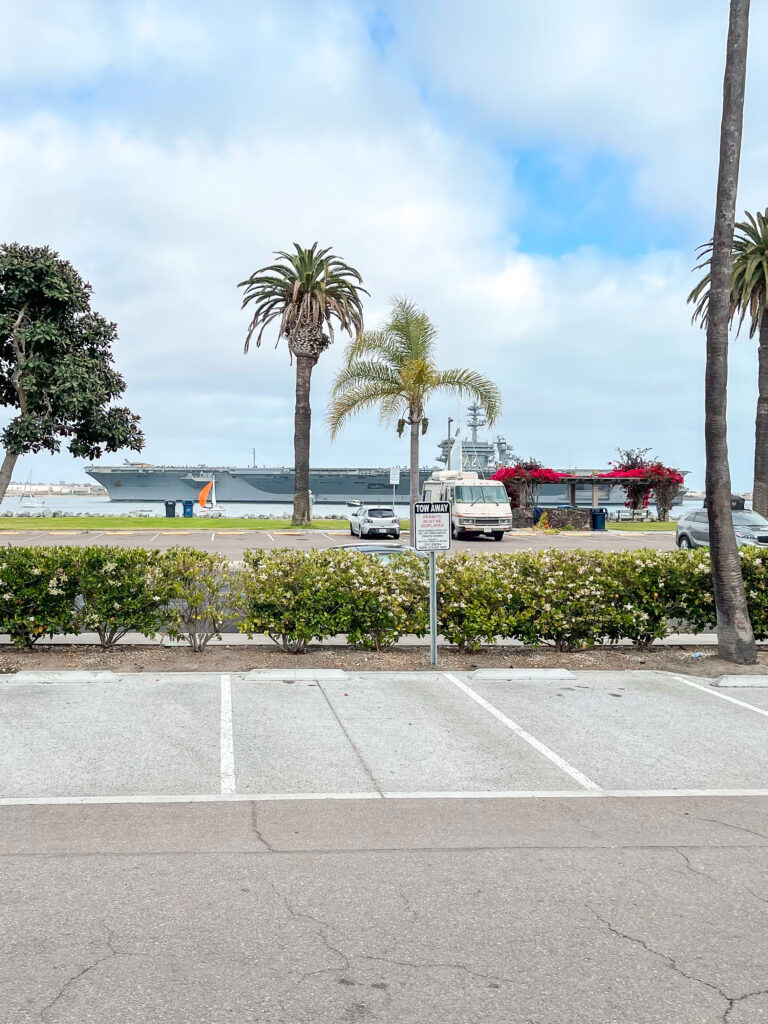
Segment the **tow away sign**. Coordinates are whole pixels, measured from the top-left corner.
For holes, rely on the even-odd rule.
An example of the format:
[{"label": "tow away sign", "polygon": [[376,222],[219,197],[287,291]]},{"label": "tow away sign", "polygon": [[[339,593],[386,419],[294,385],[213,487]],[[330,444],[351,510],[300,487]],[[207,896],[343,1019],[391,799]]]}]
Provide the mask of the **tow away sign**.
[{"label": "tow away sign", "polygon": [[423,502],[414,504],[414,546],[417,550],[426,552],[435,551],[449,550],[451,545],[451,519],[449,502]]}]

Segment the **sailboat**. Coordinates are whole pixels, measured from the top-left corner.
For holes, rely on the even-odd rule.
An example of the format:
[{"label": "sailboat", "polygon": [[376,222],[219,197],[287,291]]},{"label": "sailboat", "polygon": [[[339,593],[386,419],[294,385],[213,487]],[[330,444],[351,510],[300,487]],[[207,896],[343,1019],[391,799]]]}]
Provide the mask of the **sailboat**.
[{"label": "sailboat", "polygon": [[20,505],[26,507],[45,507],[45,503],[41,498],[33,496],[31,492],[31,487],[30,483],[31,479],[31,471],[24,486],[20,500]]},{"label": "sailboat", "polygon": [[[213,475],[211,481],[202,488],[198,497],[199,507],[197,515],[204,518],[220,518],[225,516],[225,508],[218,505],[216,501],[215,482],[215,475]],[[211,504],[206,504],[210,495],[211,499]]]},{"label": "sailboat", "polygon": [[31,492],[31,471],[21,493],[20,502],[20,507],[25,508],[37,509],[39,511],[26,513],[26,512],[19,514],[35,516],[43,516],[50,515],[50,511],[47,507],[46,502],[41,498],[33,496]]}]

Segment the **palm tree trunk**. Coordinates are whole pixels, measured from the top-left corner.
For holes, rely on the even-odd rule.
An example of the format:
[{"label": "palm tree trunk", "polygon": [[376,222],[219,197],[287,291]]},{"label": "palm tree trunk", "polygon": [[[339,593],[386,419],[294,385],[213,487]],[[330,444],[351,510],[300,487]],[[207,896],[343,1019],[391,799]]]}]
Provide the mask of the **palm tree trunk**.
[{"label": "palm tree trunk", "polygon": [[412,414],[410,418],[410,510],[411,525],[414,520],[413,504],[420,500],[419,485],[419,434],[421,427],[421,422],[420,418]]},{"label": "palm tree trunk", "polygon": [[4,499],[9,485],[11,481],[13,472],[19,455],[12,454],[7,451],[0,466],[0,503]]},{"label": "palm tree trunk", "polygon": [[296,360],[295,420],[294,425],[294,505],[292,523],[297,526],[309,525],[311,521],[311,510],[309,496],[310,443],[311,419],[310,392],[311,373],[317,360],[309,356],[297,354]]},{"label": "palm tree trunk", "polygon": [[728,341],[731,265],[743,117],[749,13],[749,0],[731,0],[723,99],[720,151],[708,308],[705,388],[706,487],[713,581],[717,614],[718,651],[721,657],[731,662],[747,664],[756,662],[756,648],[748,611],[731,510],[731,482],[728,456],[726,411],[727,407]]},{"label": "palm tree trunk", "polygon": [[757,405],[755,436],[755,448],[753,494],[752,508],[764,516],[768,516],[768,312],[764,312],[761,318],[759,334],[758,363],[758,385],[759,389]]}]

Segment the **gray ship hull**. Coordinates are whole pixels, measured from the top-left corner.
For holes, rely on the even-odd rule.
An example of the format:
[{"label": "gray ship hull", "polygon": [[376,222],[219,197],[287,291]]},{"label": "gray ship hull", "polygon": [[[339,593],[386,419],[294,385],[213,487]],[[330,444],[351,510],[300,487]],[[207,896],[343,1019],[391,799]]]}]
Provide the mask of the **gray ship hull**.
[{"label": "gray ship hull", "polygon": [[[152,502],[197,498],[201,489],[215,477],[216,497],[218,503],[248,503],[285,504],[293,501],[294,475],[292,468],[252,468],[200,466],[196,467],[167,467],[127,464],[114,467],[93,465],[86,469],[87,474],[106,488],[111,501]],[[319,468],[310,471],[310,486],[315,504],[344,504],[349,501],[392,501],[393,488],[389,481],[389,468]],[[545,484],[538,488],[537,504],[550,507],[569,503],[568,487],[562,484]],[[624,506],[625,493],[619,485],[600,482],[599,505]],[[592,484],[576,487],[576,505],[589,507],[592,503]],[[402,469],[396,494],[399,500],[407,503],[409,487],[407,470]],[[434,471],[423,467],[420,471],[420,493],[424,480]],[[674,504],[681,503],[684,487]]]},{"label": "gray ship hull", "polygon": [[[130,465],[115,467],[93,465],[86,469],[87,474],[107,489],[111,501],[151,502],[196,498],[203,487],[215,476],[216,498],[219,503],[239,502],[248,503],[284,503],[293,501],[294,475],[292,468],[168,467]],[[389,481],[389,469],[377,468],[350,469],[320,468],[310,471],[310,487],[316,504],[343,504],[350,500],[369,501],[392,500],[393,489]],[[408,501],[408,471],[402,470],[397,492],[399,499]],[[433,470],[420,469],[420,486]]]}]

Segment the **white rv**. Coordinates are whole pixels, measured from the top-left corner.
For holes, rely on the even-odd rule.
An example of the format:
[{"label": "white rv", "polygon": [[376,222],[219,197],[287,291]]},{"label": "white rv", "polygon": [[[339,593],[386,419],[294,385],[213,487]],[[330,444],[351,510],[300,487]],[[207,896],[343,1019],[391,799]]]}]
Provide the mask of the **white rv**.
[{"label": "white rv", "polygon": [[501,482],[481,479],[476,472],[444,470],[434,472],[423,484],[423,501],[450,501],[451,511],[452,537],[458,538],[485,533],[492,535],[495,540],[501,541],[505,533],[511,529],[511,509],[506,489]]}]

